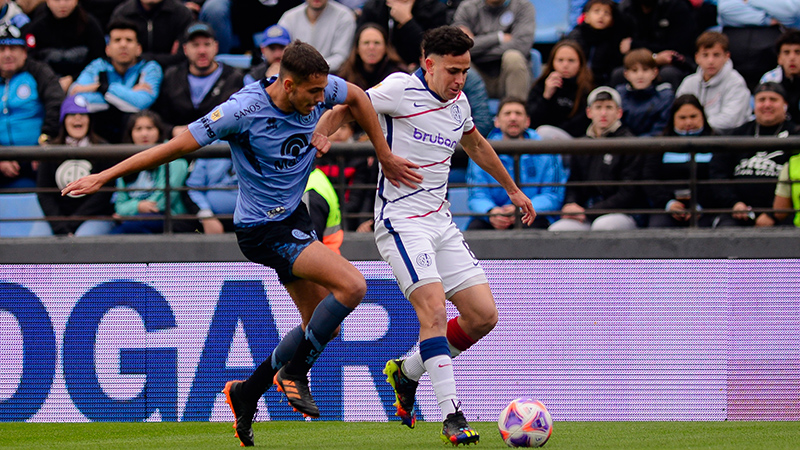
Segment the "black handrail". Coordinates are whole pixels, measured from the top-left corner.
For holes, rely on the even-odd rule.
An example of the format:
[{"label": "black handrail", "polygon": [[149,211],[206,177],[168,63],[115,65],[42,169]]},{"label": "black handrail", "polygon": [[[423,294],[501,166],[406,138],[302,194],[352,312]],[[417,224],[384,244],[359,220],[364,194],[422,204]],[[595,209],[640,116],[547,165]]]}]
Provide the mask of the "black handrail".
[{"label": "black handrail", "polygon": [[[665,152],[691,153],[691,178],[687,180],[652,180],[628,181],[623,184],[646,186],[650,185],[689,184],[692,192],[696,192],[698,186],[714,184],[761,183],[774,183],[778,180],[697,180],[696,153],[747,150],[759,150],[796,149],[800,154],[800,137],[777,138],[773,137],[754,138],[750,137],[714,136],[710,137],[676,137],[589,139],[537,141],[526,140],[516,141],[491,141],[497,153],[514,155],[516,180],[520,187],[563,185],[554,183],[519,184],[519,156],[525,154],[556,154],[568,155],[579,154],[634,153],[649,154]],[[106,159],[118,161],[144,150],[149,147],[126,144],[98,144],[87,147],[55,146],[34,146],[0,147],[0,161],[10,160]],[[375,190],[375,186],[347,185],[343,171],[349,158],[372,156],[374,151],[370,143],[334,143],[327,157],[339,166],[339,176],[331,180],[340,196],[340,204],[344,205],[344,196],[347,189],[366,189]],[[228,144],[214,144],[189,154],[188,158],[217,158],[231,156]],[[159,217],[165,220],[165,232],[171,232],[170,221],[177,219],[195,218],[190,215],[172,215],[169,208],[170,190],[189,191],[188,187],[174,188],[166,184],[167,207],[163,216],[147,216],[151,220]],[[0,193],[53,192],[53,189],[34,188],[30,189],[4,189]],[[627,214],[670,214],[662,209],[624,210]],[[621,182],[566,182],[563,186],[594,185],[619,185]],[[692,227],[697,225],[697,197],[693,195],[690,207]],[[343,222],[350,218],[367,218],[371,216],[366,213],[349,214],[342,208]],[[798,210],[753,209],[754,213],[769,212],[792,213]],[[81,217],[71,216],[69,220],[107,219],[108,217],[85,216]],[[707,213],[731,213],[725,209],[703,209]],[[537,211],[542,215],[558,215],[561,211]],[[596,210],[593,215],[619,211],[615,210]],[[470,187],[463,183],[451,183],[449,187]],[[66,217],[53,217],[38,220],[57,221]],[[482,216],[479,214],[461,213],[454,216]],[[37,220],[33,219],[15,218],[1,221]],[[210,187],[191,190],[216,189]],[[119,191],[113,188],[102,188],[106,190]],[[137,220],[134,216],[125,220]]]}]

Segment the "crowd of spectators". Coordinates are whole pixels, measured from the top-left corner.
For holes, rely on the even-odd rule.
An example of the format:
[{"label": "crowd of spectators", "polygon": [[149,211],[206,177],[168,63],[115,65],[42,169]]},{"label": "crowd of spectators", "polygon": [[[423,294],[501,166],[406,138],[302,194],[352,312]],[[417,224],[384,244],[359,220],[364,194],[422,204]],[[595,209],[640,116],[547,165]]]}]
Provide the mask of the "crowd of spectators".
[{"label": "crowd of spectators", "polygon": [[[283,50],[294,38],[310,43],[326,58],[332,72],[366,90],[391,73],[420,71],[420,44],[424,31],[449,23],[458,26],[474,39],[471,70],[464,87],[477,128],[491,140],[594,139],[641,136],[785,136],[798,134],[800,115],[800,39],[800,9],[788,0],[757,2],[739,0],[571,0],[571,30],[556,44],[539,48],[546,53],[541,73],[533,73],[531,62],[537,15],[532,0],[84,0],[0,0],[0,78],[5,92],[0,113],[0,146],[127,144],[152,145],[177,135],[243,86],[277,74]],[[798,209],[800,192],[790,181],[800,177],[799,151],[788,149],[769,152],[699,152],[691,165],[689,153],[576,155],[523,155],[518,162],[520,183],[553,185],[524,188],[541,215],[532,227],[557,231],[687,226],[693,214],[699,226],[767,226],[800,224],[794,213],[753,213],[753,209]],[[172,213],[193,219],[171,221],[173,231],[231,232],[238,179],[229,158],[174,161],[167,172],[163,166],[118,180],[116,193],[102,192],[88,198],[61,198],[56,191],[74,178],[107,168],[108,160],[0,161],[0,188],[39,188],[38,201],[44,214],[60,219],[47,221],[42,234],[83,235],[164,231],[163,212],[169,203]],[[462,165],[469,189],[470,229],[508,229],[520,226],[508,201],[488,174],[456,157],[453,164]],[[353,185],[373,183],[378,173],[373,158],[353,158],[343,175]],[[701,180],[764,179],[776,182],[688,186],[674,184],[642,186],[625,182],[644,180],[687,180],[691,175]],[[342,200],[343,211],[366,214],[373,200],[369,191],[350,189]],[[318,181],[315,207],[330,219],[334,209],[326,184]],[[369,218],[339,218],[335,227],[368,232],[372,225]],[[251,67],[231,67],[217,57],[225,52],[251,55]],[[321,173],[339,178],[339,168],[321,163]],[[167,202],[159,188],[168,184],[176,189]],[[649,208],[665,213],[646,215],[624,213]],[[502,156],[508,171],[515,173],[514,159]],[[703,209],[731,209],[730,213],[704,214]],[[359,130],[347,129],[349,140],[359,140]],[[68,216],[99,218],[69,220]]]}]

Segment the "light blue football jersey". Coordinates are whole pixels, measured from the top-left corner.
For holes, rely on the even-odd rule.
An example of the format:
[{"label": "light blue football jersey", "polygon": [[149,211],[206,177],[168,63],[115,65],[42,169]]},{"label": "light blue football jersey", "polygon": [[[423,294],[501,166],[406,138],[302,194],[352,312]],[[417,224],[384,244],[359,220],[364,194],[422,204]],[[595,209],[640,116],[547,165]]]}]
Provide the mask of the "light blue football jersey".
[{"label": "light blue football jersey", "polygon": [[234,217],[234,224],[242,226],[252,226],[286,218],[297,208],[304,192],[308,177],[314,165],[316,150],[309,145],[312,134],[320,117],[326,110],[344,102],[347,96],[347,84],[343,79],[329,74],[323,102],[318,104],[310,114],[304,116],[296,112],[286,113],[277,108],[265,90],[276,78],[258,81],[247,85],[209,113],[189,125],[189,131],[202,147],[218,139],[225,140],[230,144],[233,163],[239,178],[239,192]]}]

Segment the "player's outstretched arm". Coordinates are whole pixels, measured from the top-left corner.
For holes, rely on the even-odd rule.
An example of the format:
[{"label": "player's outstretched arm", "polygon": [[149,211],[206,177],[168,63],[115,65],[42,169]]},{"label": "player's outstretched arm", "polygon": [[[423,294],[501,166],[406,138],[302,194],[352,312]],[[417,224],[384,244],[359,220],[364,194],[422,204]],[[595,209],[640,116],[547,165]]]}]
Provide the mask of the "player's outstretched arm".
[{"label": "player's outstretched arm", "polygon": [[352,115],[369,137],[375,149],[377,158],[381,164],[383,174],[393,185],[397,186],[401,183],[413,188],[422,181],[422,176],[415,171],[419,166],[403,158],[393,154],[384,136],[375,111],[370,100],[364,91],[351,83],[348,83],[348,94],[345,102],[349,107],[349,114]]},{"label": "player's outstretched arm", "polygon": [[488,141],[474,128],[472,132],[463,135],[461,142],[462,146],[472,160],[499,182],[501,186],[505,189],[512,203],[523,211],[522,222],[529,226],[533,224],[536,214],[530,199],[521,191],[505,168],[494,150]]},{"label": "player's outstretched arm", "polygon": [[62,195],[72,194],[76,195],[96,193],[104,184],[116,178],[147,169],[154,168],[194,151],[201,147],[188,130],[169,141],[136,154],[99,173],[84,177],[70,183],[61,191]]}]

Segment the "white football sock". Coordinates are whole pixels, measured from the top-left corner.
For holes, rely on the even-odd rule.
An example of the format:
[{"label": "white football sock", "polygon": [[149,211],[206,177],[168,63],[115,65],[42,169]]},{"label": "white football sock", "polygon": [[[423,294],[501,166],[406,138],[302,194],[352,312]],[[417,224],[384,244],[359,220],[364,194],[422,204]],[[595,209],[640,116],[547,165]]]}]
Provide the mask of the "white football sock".
[{"label": "white football sock", "polygon": [[409,378],[417,382],[425,372],[425,368],[423,364],[422,358],[419,350],[417,350],[412,356],[404,360],[402,366],[402,370],[405,375]]},{"label": "white football sock", "polygon": [[455,412],[455,406],[458,402],[452,364],[452,359],[447,355],[437,355],[424,361],[424,366],[428,373],[440,408],[442,412],[442,421],[450,414]]},{"label": "white football sock", "polygon": [[[419,349],[413,355],[404,360],[402,367],[403,373],[409,378],[417,382],[425,372],[425,370]],[[450,350],[451,358],[454,358],[459,355],[462,351],[453,346],[448,341],[448,346]]]}]

